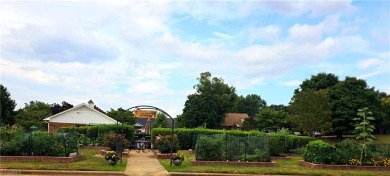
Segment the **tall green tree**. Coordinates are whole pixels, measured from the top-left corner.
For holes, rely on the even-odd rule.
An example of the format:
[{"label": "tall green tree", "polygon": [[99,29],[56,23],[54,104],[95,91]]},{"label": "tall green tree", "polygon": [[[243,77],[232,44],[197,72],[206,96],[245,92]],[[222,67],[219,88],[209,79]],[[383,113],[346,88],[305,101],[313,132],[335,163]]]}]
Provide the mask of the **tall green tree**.
[{"label": "tall green tree", "polygon": [[344,81],[341,81],[331,88],[329,90],[331,100],[332,114],[332,126],[338,138],[341,138],[344,133],[351,134],[354,129],[354,123],[353,118],[355,118],[357,110],[364,107],[368,107],[375,115],[380,113],[380,101],[379,94],[372,88],[368,87],[366,81],[352,77],[346,77]]},{"label": "tall green tree", "polygon": [[11,95],[8,91],[6,87],[1,84],[0,85],[0,123],[3,124],[9,125],[13,125],[15,122],[14,116],[15,114],[14,109],[15,111],[16,104],[15,100],[11,99]]},{"label": "tall green tree", "polygon": [[241,113],[246,113],[250,116],[255,116],[261,109],[266,107],[266,101],[262,99],[259,95],[254,94],[250,94],[245,97],[241,95],[241,96],[238,97],[235,103],[234,109],[231,111]]},{"label": "tall green tree", "polygon": [[205,72],[200,74],[200,76],[197,80],[200,82],[194,86],[196,93],[189,95],[188,96],[184,106],[183,113],[180,122],[184,127],[191,128],[202,126],[206,125],[206,128],[217,129],[215,128],[220,128],[225,118],[225,114],[233,109],[234,103],[237,97],[235,92],[235,88],[225,84],[223,78],[212,77],[211,72]]},{"label": "tall green tree", "polygon": [[51,111],[52,115],[54,115],[63,111],[73,108],[73,105],[68,103],[69,102],[64,101],[60,104],[62,105],[60,105],[56,103],[51,104]]},{"label": "tall green tree", "polygon": [[380,111],[376,116],[375,121],[373,122],[375,125],[378,133],[381,134],[386,134],[386,132],[390,133],[390,95],[388,95],[385,93],[381,93],[380,96],[381,102],[380,107]]},{"label": "tall green tree", "polygon": [[320,90],[327,89],[336,85],[339,81],[337,76],[331,73],[319,73],[316,75],[312,75],[310,79],[307,79],[301,83],[300,88],[295,90],[295,93],[299,93],[301,91],[312,90],[316,90],[314,91]]},{"label": "tall green tree", "polygon": [[49,104],[43,102],[37,101],[30,101],[29,103],[25,103],[25,107],[17,111],[16,120],[16,124],[22,126],[25,130],[29,131],[31,126],[34,125],[38,127],[38,128],[42,130],[47,129],[47,124],[42,120],[45,118],[51,116],[51,109]]},{"label": "tall green tree", "polygon": [[120,108],[116,109],[116,110],[111,108],[109,111],[107,111],[106,115],[120,122],[125,124],[134,125],[136,120],[133,113],[131,111]]},{"label": "tall green tree", "polygon": [[287,113],[282,111],[276,111],[270,108],[265,108],[260,111],[260,112],[256,114],[257,122],[256,121],[257,127],[257,129],[261,131],[267,131],[265,132],[272,131],[278,131],[276,130],[283,128],[281,127],[285,127],[286,121]]},{"label": "tall green tree", "polygon": [[156,119],[154,120],[153,125],[154,128],[169,128],[169,125],[168,120],[166,115],[162,113],[158,113],[158,115]]},{"label": "tall green tree", "polygon": [[326,90],[321,90],[317,91],[311,90],[306,90],[308,91],[303,91],[295,95],[294,99],[292,101],[289,106],[290,115],[289,119],[292,123],[296,125],[296,130],[301,130],[307,133],[308,135],[313,136],[313,131],[327,130],[330,128],[331,120],[331,107],[329,102],[330,100],[329,96]]}]

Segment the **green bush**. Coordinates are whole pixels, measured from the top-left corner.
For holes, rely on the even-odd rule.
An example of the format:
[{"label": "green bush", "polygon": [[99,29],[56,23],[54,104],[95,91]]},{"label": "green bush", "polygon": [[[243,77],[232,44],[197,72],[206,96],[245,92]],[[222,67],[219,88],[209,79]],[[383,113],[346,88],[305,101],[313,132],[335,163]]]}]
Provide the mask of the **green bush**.
[{"label": "green bush", "polygon": [[214,161],[219,161],[223,160],[224,148],[225,147],[224,142],[225,135],[217,134],[215,135],[199,136],[199,137],[196,148],[196,158],[197,160]]},{"label": "green bush", "polygon": [[336,163],[339,164],[348,164],[349,160],[354,159],[360,158],[361,145],[355,140],[351,139],[346,139],[342,141],[336,144],[335,143],[336,151],[336,155],[340,156],[339,157],[339,161]]},{"label": "green bush", "polygon": [[255,152],[256,153],[252,155],[246,154],[248,155],[241,155],[240,157],[240,161],[258,162],[269,162],[271,161],[271,157],[268,152],[264,151],[263,151],[256,149]]},{"label": "green bush", "polygon": [[318,164],[333,164],[338,163],[339,159],[336,153],[336,147],[320,140],[316,140],[318,141],[314,141],[310,142],[307,146],[307,150],[304,152],[303,156],[304,160],[310,162]]},{"label": "green bush", "polygon": [[[158,149],[160,153],[170,153],[171,151],[171,142],[172,138],[171,135],[164,135],[160,137],[160,139],[155,141],[154,143],[154,147]],[[175,153],[177,152],[179,148],[177,136],[175,134],[174,136],[173,153]]]},{"label": "green bush", "polygon": [[[115,133],[109,132],[104,135],[104,139],[103,146],[110,147],[110,149],[115,151],[116,149],[116,147],[117,137]],[[118,143],[123,145],[123,147],[128,146],[129,146],[129,142],[123,135],[119,134],[118,135]]]}]

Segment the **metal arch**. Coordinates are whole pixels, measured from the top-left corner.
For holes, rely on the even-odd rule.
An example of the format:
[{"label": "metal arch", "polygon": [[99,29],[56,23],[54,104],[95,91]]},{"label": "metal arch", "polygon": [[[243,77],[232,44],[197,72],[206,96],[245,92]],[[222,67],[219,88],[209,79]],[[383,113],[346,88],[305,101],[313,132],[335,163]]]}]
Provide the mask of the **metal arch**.
[{"label": "metal arch", "polygon": [[[157,107],[148,105],[137,105],[139,106],[135,106],[127,109],[129,111],[134,112],[134,110],[139,109],[153,109],[161,112],[168,116],[171,120],[172,121],[171,128],[171,159],[173,155],[174,133],[174,120],[168,113],[161,109]],[[170,166],[172,166],[172,159],[170,162]]]}]

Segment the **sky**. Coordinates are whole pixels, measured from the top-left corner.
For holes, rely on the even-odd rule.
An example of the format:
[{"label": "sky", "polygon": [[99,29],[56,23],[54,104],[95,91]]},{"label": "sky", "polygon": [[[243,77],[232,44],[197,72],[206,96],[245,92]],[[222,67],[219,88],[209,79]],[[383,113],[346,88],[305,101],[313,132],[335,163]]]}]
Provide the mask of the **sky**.
[{"label": "sky", "polygon": [[17,109],[24,107],[25,103],[36,100],[51,104],[65,101],[76,106],[92,99],[96,105],[105,111],[121,107],[128,108],[138,105],[150,105],[158,107],[169,113],[173,117],[182,113],[187,96],[195,92],[193,86],[198,83],[197,79],[202,72],[210,71],[212,76],[222,78],[227,85],[235,87],[238,95],[258,94],[269,104],[288,104],[295,90],[305,79],[322,72],[336,74],[342,81],[347,75],[366,80],[369,86],[383,92],[390,93],[390,1],[189,1],[12,1],[2,0],[0,5],[1,41],[1,83],[6,87],[17,104]]}]

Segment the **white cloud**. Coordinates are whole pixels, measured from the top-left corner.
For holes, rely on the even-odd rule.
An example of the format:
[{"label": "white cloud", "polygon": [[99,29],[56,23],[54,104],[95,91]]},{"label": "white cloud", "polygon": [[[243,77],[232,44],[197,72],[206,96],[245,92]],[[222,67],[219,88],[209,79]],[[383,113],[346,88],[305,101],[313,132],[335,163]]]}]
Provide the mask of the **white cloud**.
[{"label": "white cloud", "polygon": [[220,38],[227,40],[228,40],[235,38],[231,35],[230,35],[223,33],[217,32],[213,32],[214,35]]},{"label": "white cloud", "polygon": [[285,86],[295,86],[293,87],[298,86],[303,82],[299,80],[290,80],[292,81],[288,81],[280,83],[280,85]]},{"label": "white cloud", "polygon": [[249,38],[250,42],[252,42],[256,40],[264,40],[272,42],[276,42],[279,41],[279,37],[280,29],[276,26],[272,25],[268,25],[268,26],[257,28],[250,28],[249,31]]},{"label": "white cloud", "polygon": [[374,66],[378,66],[376,65],[381,64],[380,60],[376,58],[368,58],[370,59],[363,60],[359,62],[358,63],[357,67],[360,69],[364,69],[369,68]]}]

